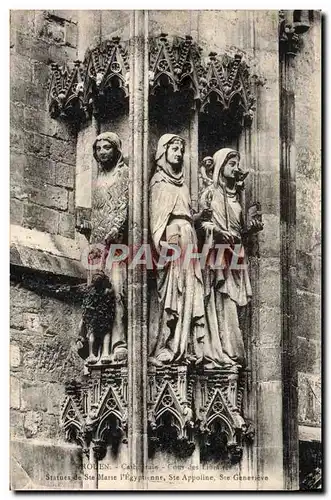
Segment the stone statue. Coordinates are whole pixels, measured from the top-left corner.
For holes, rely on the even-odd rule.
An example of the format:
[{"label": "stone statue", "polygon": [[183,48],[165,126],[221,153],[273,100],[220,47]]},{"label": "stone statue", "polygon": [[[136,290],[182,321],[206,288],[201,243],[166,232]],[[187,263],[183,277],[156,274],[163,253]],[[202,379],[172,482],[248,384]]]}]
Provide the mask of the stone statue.
[{"label": "stone statue", "polygon": [[[81,324],[79,342],[89,341],[90,347],[88,359],[88,363],[95,363],[99,360],[104,363],[109,362],[118,363],[127,360],[126,320],[125,307],[126,267],[125,262],[117,262],[108,269],[107,264],[107,258],[111,244],[127,242],[128,193],[129,173],[127,165],[124,163],[121,148],[121,142],[116,133],[106,132],[98,136],[93,145],[93,153],[98,165],[98,174],[96,182],[93,188],[92,198],[91,221],[81,220],[77,229],[86,235],[89,241],[89,276],[88,280],[91,286],[96,288],[100,280],[100,271],[105,274],[112,286],[116,303],[115,308],[113,325],[109,324],[109,331],[104,336],[100,359],[96,353],[96,346],[93,346],[93,335],[86,336],[88,329],[84,320],[86,313],[83,307],[83,320]],[[109,302],[109,296],[104,293],[104,300]],[[95,293],[94,301],[99,294]]]},{"label": "stone statue", "polygon": [[116,305],[114,289],[109,279],[103,271],[98,271],[93,274],[91,283],[85,287],[82,303],[82,318],[79,327],[79,335],[77,343],[80,355],[84,358],[84,352],[86,341],[88,342],[88,352],[87,363],[94,363],[99,359],[103,362],[107,362],[109,357],[109,350],[112,330],[114,321]]},{"label": "stone statue", "polygon": [[[157,288],[159,303],[159,317],[157,337],[155,345],[150,354],[150,362],[156,366],[160,366],[168,364],[186,364],[201,359],[202,353],[201,349],[204,332],[203,284],[199,262],[195,259],[185,268],[183,260],[179,258],[168,263],[162,268],[157,269]],[[165,134],[159,139],[156,157],[156,170],[150,182],[150,227],[152,240],[157,253],[161,252],[162,244],[167,243],[177,245],[183,252],[189,245],[197,247],[197,240],[193,224],[189,191],[184,182],[183,165],[185,146],[185,141],[177,135],[171,134]]]},{"label": "stone statue", "polygon": [[199,173],[199,193],[202,193],[205,189],[211,185],[213,181],[213,177],[214,163],[213,158],[209,156],[203,158]]},{"label": "stone statue", "polygon": [[[243,180],[248,175],[239,168],[240,156],[238,152],[225,147],[214,154],[214,163],[213,184],[204,191],[200,198],[199,215],[197,222],[197,233],[202,236],[205,244],[210,247],[209,262],[214,264],[218,252],[215,244],[224,244],[226,248],[221,262],[216,261],[218,267],[207,265],[204,275],[206,313],[206,330],[204,344],[204,360],[207,368],[239,366],[243,367],[245,363],[245,356],[243,339],[238,320],[238,307],[246,306],[252,294],[243,244],[251,234],[261,231],[263,227],[260,212],[256,211],[246,226],[240,201],[240,192],[243,188]],[[238,269],[233,268],[233,256],[242,268]]]}]

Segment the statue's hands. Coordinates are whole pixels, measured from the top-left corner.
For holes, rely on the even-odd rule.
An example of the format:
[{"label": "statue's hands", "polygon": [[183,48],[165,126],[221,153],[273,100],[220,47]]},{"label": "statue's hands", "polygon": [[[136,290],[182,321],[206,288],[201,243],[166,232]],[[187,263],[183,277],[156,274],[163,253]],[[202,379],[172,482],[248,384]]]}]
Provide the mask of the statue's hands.
[{"label": "statue's hands", "polygon": [[210,222],[211,221],[206,221],[202,223],[202,228],[203,226],[204,231],[209,232],[210,232],[215,229],[215,227],[214,223]]},{"label": "statue's hands", "polygon": [[118,231],[117,228],[113,227],[109,232],[106,237],[105,240],[106,245],[108,245],[112,243],[117,236],[118,235]]},{"label": "statue's hands", "polygon": [[177,234],[172,234],[167,240],[168,244],[176,245],[177,247],[179,244],[179,236],[181,235]]},{"label": "statue's hands", "polygon": [[77,350],[83,349],[84,345],[83,343],[83,339],[82,338],[78,338],[76,341],[76,344]]},{"label": "statue's hands", "polygon": [[196,221],[202,221],[200,222],[210,221],[212,216],[212,210],[207,208],[205,208],[193,215],[193,220]]},{"label": "statue's hands", "polygon": [[215,238],[218,242],[222,243],[226,243],[232,245],[234,244],[234,239],[232,235],[227,231],[221,231],[216,228],[215,229]]},{"label": "statue's hands", "polygon": [[76,226],[76,230],[80,233],[86,235],[90,233],[92,229],[92,225],[91,225],[90,221],[89,221],[85,219],[81,219],[79,223]]}]

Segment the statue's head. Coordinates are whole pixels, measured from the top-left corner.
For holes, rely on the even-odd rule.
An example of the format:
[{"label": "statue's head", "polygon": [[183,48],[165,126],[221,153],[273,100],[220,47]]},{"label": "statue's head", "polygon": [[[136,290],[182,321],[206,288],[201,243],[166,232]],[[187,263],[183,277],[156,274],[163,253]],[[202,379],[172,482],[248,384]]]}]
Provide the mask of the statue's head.
[{"label": "statue's head", "polygon": [[218,185],[225,180],[230,180],[234,182],[239,181],[240,177],[243,173],[240,168],[240,155],[238,151],[228,148],[222,148],[215,153],[213,157],[214,163],[215,165],[213,177],[214,185]]},{"label": "statue's head", "polygon": [[175,168],[181,168],[183,161],[184,157],[185,145],[184,141],[180,138],[175,137],[175,138],[170,141],[167,145],[166,150],[166,158],[167,162]]},{"label": "statue's head", "polygon": [[110,281],[108,277],[102,270],[97,270],[99,271],[94,272],[92,276],[91,283],[95,288],[101,290],[101,289],[112,288],[111,282]]},{"label": "statue's head", "polygon": [[93,153],[94,157],[100,166],[104,169],[115,166],[119,161],[122,157],[122,146],[121,141],[116,133],[110,132],[104,132],[97,137],[93,145]]},{"label": "statue's head", "polygon": [[207,174],[211,174],[213,172],[214,162],[213,158],[210,156],[206,156],[208,157],[203,158],[202,162],[202,166],[204,166]]},{"label": "statue's head", "polygon": [[165,166],[165,164],[170,164],[174,170],[178,171],[182,169],[183,162],[184,158],[185,148],[185,141],[179,136],[172,134],[165,134],[159,139],[158,146],[156,156],[156,161],[158,165]]}]

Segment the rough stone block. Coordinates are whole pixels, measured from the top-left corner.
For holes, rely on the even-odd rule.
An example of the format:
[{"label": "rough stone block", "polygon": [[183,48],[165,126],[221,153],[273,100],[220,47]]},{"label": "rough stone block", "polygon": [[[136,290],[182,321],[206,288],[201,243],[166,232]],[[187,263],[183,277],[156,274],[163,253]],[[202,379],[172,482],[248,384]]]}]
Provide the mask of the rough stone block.
[{"label": "rough stone block", "polygon": [[75,165],[76,153],[75,143],[65,141],[58,139],[51,138],[50,141],[50,155],[53,160],[58,161],[72,165]]},{"label": "rough stone block", "polygon": [[34,32],[35,14],[36,11],[32,10],[22,10],[14,9],[10,11],[10,19],[11,29],[16,30],[31,36]]},{"label": "rough stone block", "polygon": [[28,194],[28,199],[32,202],[46,207],[65,211],[68,207],[68,194],[66,189],[62,187],[53,186],[45,184],[39,184],[37,185],[29,185],[25,186],[25,189]]},{"label": "rough stone block", "polygon": [[279,216],[280,205],[279,194],[279,179],[274,172],[267,171],[269,172],[262,171],[255,174],[255,176],[258,176],[258,181],[260,188],[260,195],[261,209],[263,214],[271,214]]},{"label": "rough stone block", "polygon": [[18,54],[25,57],[30,57],[31,41],[31,37],[26,34],[23,33],[15,28],[15,26],[11,26],[11,31],[13,35],[13,46],[12,46],[16,54]]},{"label": "rough stone block", "polygon": [[51,184],[55,184],[55,167],[53,162],[49,161],[45,158],[40,158],[33,155],[28,155],[25,157],[26,161],[26,166],[24,170],[24,177],[26,181],[33,181],[37,180],[40,182],[46,182]]},{"label": "rough stone block", "polygon": [[24,328],[30,332],[40,333],[44,333],[43,332],[44,329],[42,324],[41,323],[40,315],[36,313],[27,312],[23,312],[23,320]]},{"label": "rough stone block", "polygon": [[18,103],[10,103],[10,127],[13,128],[23,128],[24,122],[24,107]]},{"label": "rough stone block", "polygon": [[40,109],[29,108],[25,108],[24,113],[24,126],[25,130],[39,133],[40,134],[47,134],[47,120],[50,120],[49,115],[46,110]]},{"label": "rough stone block", "polygon": [[263,303],[259,309],[258,315],[259,317],[259,337],[256,341],[256,346],[276,347],[280,347],[281,343],[281,309],[276,307],[269,307]]},{"label": "rough stone block", "polygon": [[48,156],[49,152],[49,138],[33,132],[25,132],[24,143],[24,149],[27,154],[32,154],[37,156],[44,157]]},{"label": "rough stone block", "polygon": [[256,430],[258,434],[258,442],[263,442],[263,447],[282,447],[282,383],[280,379],[279,381],[275,381],[261,382],[257,383],[258,426]]},{"label": "rough stone block", "polygon": [[297,329],[301,337],[304,337],[308,340],[319,340],[321,335],[321,296],[309,292],[298,290],[297,297],[298,313],[297,318],[298,322]]},{"label": "rough stone block", "polygon": [[49,65],[51,61],[50,48],[50,44],[45,41],[41,39],[34,38],[34,39],[29,41],[29,57],[32,59],[42,62],[46,65]]},{"label": "rough stone block", "polygon": [[69,191],[68,194],[68,212],[74,214],[75,214],[75,195],[74,191]]},{"label": "rough stone block", "polygon": [[68,238],[74,238],[75,234],[75,217],[74,215],[66,214],[60,214],[59,225],[58,233],[63,236],[64,236]]},{"label": "rough stone block", "polygon": [[51,44],[49,48],[49,53],[50,61],[55,62],[59,64],[70,63],[76,59],[77,59],[77,49],[68,46]]},{"label": "rough stone block", "polygon": [[[297,356],[298,370],[302,372],[306,372],[315,373],[319,374],[321,370],[321,350],[320,341],[310,340],[310,341],[305,338],[298,336],[298,345]],[[299,331],[300,335],[302,333]]]},{"label": "rough stone block", "polygon": [[12,303],[10,305],[10,326],[15,329],[19,330],[23,330],[24,328],[23,315],[22,309],[17,307]]},{"label": "rough stone block", "polygon": [[45,63],[38,61],[31,61],[32,73],[32,79],[34,84],[39,88],[44,87],[42,88],[47,88],[50,76],[49,69],[49,68],[45,66]]},{"label": "rough stone block", "polygon": [[38,381],[34,381],[22,380],[21,386],[22,390],[22,410],[37,411],[47,411],[48,405],[47,400],[48,396],[47,389],[47,385],[44,383],[39,383]]},{"label": "rough stone block", "polygon": [[20,127],[11,127],[10,132],[10,143],[11,151],[19,153],[23,151],[24,151],[25,135],[25,134],[24,130]]},{"label": "rough stone block", "polygon": [[12,409],[20,409],[21,405],[21,392],[20,381],[18,378],[11,376],[10,381],[10,404]]},{"label": "rough stone block", "polygon": [[29,60],[25,57],[19,54],[12,53],[10,57],[10,78],[11,82],[15,82],[17,79],[21,79],[27,82],[32,82],[32,68]]},{"label": "rough stone block", "polygon": [[19,284],[17,285],[15,284],[10,287],[10,295],[11,301],[16,307],[20,307],[26,311],[32,312],[36,312],[40,310],[41,304],[41,297],[37,294],[31,291],[24,288]]},{"label": "rough stone block", "polygon": [[25,227],[32,228],[42,231],[48,232],[54,234],[58,233],[59,214],[55,211],[41,206],[30,204],[24,205],[24,212],[23,223]]},{"label": "rough stone block", "polygon": [[72,189],[74,186],[75,168],[73,165],[63,164],[65,163],[56,162],[54,166],[55,174],[55,184],[59,186],[63,186]]},{"label": "rough stone block", "polygon": [[303,176],[311,181],[320,182],[322,173],[321,170],[321,154],[319,149],[317,152],[310,149],[306,146],[303,145],[297,150],[296,155],[297,173]]},{"label": "rough stone block", "polygon": [[264,228],[259,234],[259,243],[260,255],[264,257],[279,257],[280,251],[280,220],[279,215],[263,214],[263,218]]},{"label": "rough stone block", "polygon": [[11,409],[10,412],[10,431],[11,439],[20,438],[25,437],[23,427],[23,422],[24,414],[21,412],[17,410]]},{"label": "rough stone block", "polygon": [[259,283],[260,291],[260,303],[270,307],[280,308],[280,292],[281,294],[280,285],[280,264],[278,259],[273,258],[269,257],[270,258],[260,258],[260,279]]},{"label": "rough stone block", "polygon": [[47,94],[46,89],[42,88],[38,88],[33,85],[34,86],[27,89],[26,88],[25,101],[26,105],[29,106],[39,109],[43,109],[46,110],[48,109]]},{"label": "rough stone block", "polygon": [[44,23],[38,34],[38,36],[42,38],[51,43],[61,44],[60,45],[65,43],[65,26],[63,21],[57,21],[53,18],[47,18]]},{"label": "rough stone block", "polygon": [[296,184],[297,188],[297,211],[296,215],[297,231],[297,248],[301,251],[311,253],[316,253],[316,247],[320,247],[321,243],[321,187],[320,182],[311,180],[303,175],[298,175]]},{"label": "rough stone block", "polygon": [[70,22],[66,22],[65,29],[65,43],[71,47],[76,48],[78,43],[78,32],[77,25],[74,24]]},{"label": "rough stone block", "polygon": [[[68,336],[68,332],[76,332],[75,327],[73,324],[73,317],[63,318],[58,314],[54,314],[52,318],[43,318],[44,325],[48,322],[49,326],[57,335],[52,336],[46,335],[35,337],[33,348],[25,352],[23,360],[26,379],[51,382],[57,381],[59,383],[64,384],[67,379],[75,379],[79,380],[82,372],[82,364],[77,352],[74,339]],[[64,333],[65,326],[69,326]],[[52,324],[49,320],[52,319]]]},{"label": "rough stone block", "polygon": [[21,362],[21,358],[20,349],[18,345],[14,344],[13,343],[10,347],[10,364],[11,368],[17,368],[20,366]]},{"label": "rough stone block", "polygon": [[31,438],[38,434],[38,432],[40,429],[42,422],[42,414],[41,412],[31,411],[27,411],[24,416],[23,424],[25,436],[28,438]]},{"label": "rough stone block", "polygon": [[[56,445],[45,443],[40,443],[24,440],[13,440],[11,443],[11,456],[20,466],[21,473],[18,476],[14,475],[14,469],[11,470],[11,487],[15,490],[30,488],[32,483],[34,489],[68,489],[68,480],[64,480],[64,476],[77,476],[82,478],[83,463],[82,462],[82,451],[78,446],[65,444],[66,443]],[[75,481],[70,481],[70,489],[82,489],[82,479]],[[59,476],[59,480],[51,480],[50,476],[55,477]]]},{"label": "rough stone block", "polygon": [[[281,373],[282,369],[281,364],[281,351],[279,347],[258,347],[255,351],[257,359],[256,375],[258,381],[263,382],[281,380]],[[263,337],[263,331],[261,335]]]},{"label": "rough stone block", "polygon": [[24,209],[23,208],[23,204],[20,200],[12,199],[10,201],[10,222],[13,224],[22,225],[23,221],[23,213]]},{"label": "rough stone block", "polygon": [[11,151],[10,154],[10,182],[16,185],[20,185],[23,183],[24,171],[27,165],[27,159],[25,155],[15,151]]},{"label": "rough stone block", "polygon": [[308,291],[317,294],[321,294],[321,257],[317,254],[312,254],[297,250],[297,285],[298,289]]}]

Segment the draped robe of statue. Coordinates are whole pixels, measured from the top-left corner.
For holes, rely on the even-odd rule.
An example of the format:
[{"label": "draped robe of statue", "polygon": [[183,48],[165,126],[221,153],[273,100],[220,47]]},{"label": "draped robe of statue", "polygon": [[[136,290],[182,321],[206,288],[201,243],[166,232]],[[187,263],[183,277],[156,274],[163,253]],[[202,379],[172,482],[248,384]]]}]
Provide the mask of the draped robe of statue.
[{"label": "draped robe of statue", "polygon": [[[99,171],[93,190],[92,197],[92,203],[90,249],[93,250],[96,244],[105,244],[105,239],[112,228],[116,228],[116,234],[112,239],[112,243],[127,243],[127,224],[129,195],[128,191],[129,175],[129,171],[128,166],[124,163],[121,148],[121,142],[116,133],[108,132],[99,135],[96,141],[103,139],[115,144],[118,150],[119,154],[116,164],[110,171]],[[126,314],[125,310],[127,270],[125,262],[116,263],[111,266],[106,266],[106,261],[109,249],[109,243],[103,251],[102,259],[98,267],[106,273],[110,280],[114,289],[116,300],[115,317],[111,336],[110,353],[112,354],[118,349],[122,348],[127,349],[126,330]],[[92,271],[96,270],[95,264]]]},{"label": "draped robe of statue", "polygon": [[[204,334],[204,318],[202,277],[199,262],[195,259],[185,269],[182,258],[167,264],[164,269],[157,269],[157,288],[159,303],[159,322],[156,343],[150,354],[152,358],[168,363],[177,364],[202,358],[201,344]],[[192,220],[192,214],[188,187],[184,183],[184,179],[182,170],[178,175],[173,173],[171,166],[166,159],[165,149],[167,144],[177,136],[166,134],[159,139],[158,149],[156,157],[157,169],[150,182],[150,227],[153,244],[157,252],[161,252],[161,242],[166,240],[167,235],[174,231],[179,235],[179,245],[183,250],[189,245],[197,246],[197,239]]]},{"label": "draped robe of statue", "polygon": [[[243,245],[239,254],[239,264],[244,264],[243,269],[230,269],[234,246],[224,253],[223,268],[213,268],[207,265],[204,274],[205,298],[206,310],[206,330],[204,342],[204,359],[207,367],[211,368],[235,365],[245,366],[245,356],[243,338],[239,325],[238,314],[238,307],[246,306],[252,294],[246,259]],[[217,231],[225,231],[231,234],[236,244],[241,244],[244,225],[243,215],[238,192],[228,193],[225,186],[221,180],[221,171],[231,153],[238,153],[228,148],[224,148],[215,153],[214,157],[215,167],[213,177],[213,185],[207,188],[201,196],[199,209],[210,209],[212,213],[211,221],[212,227],[203,232],[206,244],[210,245],[210,252],[209,257],[211,263],[215,262],[218,250],[214,247],[217,242]]]}]

